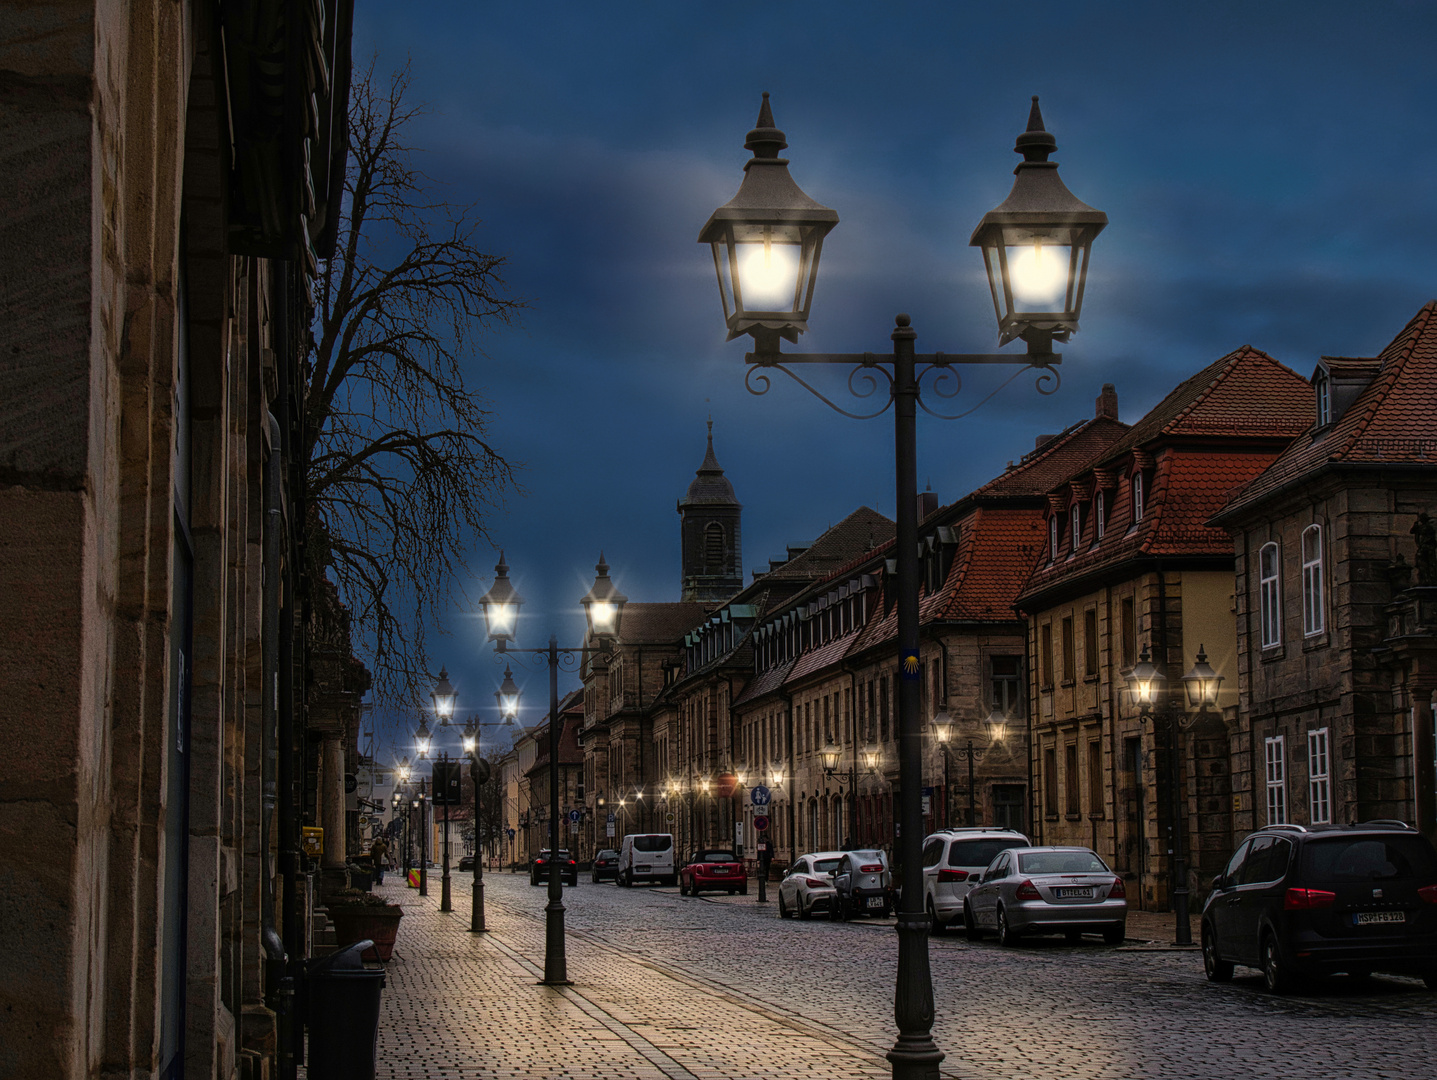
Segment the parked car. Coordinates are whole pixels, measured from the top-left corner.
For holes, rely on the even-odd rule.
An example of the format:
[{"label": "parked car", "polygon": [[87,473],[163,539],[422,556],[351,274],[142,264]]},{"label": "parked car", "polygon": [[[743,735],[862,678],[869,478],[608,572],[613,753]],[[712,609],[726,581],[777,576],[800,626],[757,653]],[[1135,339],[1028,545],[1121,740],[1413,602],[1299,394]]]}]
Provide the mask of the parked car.
[{"label": "parked car", "polygon": [[1063,933],[1072,942],[1086,932],[1101,932],[1105,941],[1114,945],[1124,940],[1127,912],[1126,891],[1122,879],[1113,873],[1093,850],[1079,847],[1046,846],[1011,849],[1000,852],[964,898],[964,923],[971,939],[993,929],[1003,945],[1016,945],[1021,936],[1032,933]]},{"label": "parked car", "polygon": [[1030,846],[1030,840],[1020,832],[1004,828],[969,827],[939,830],[925,838],[923,850],[923,877],[925,906],[930,918],[932,933],[941,935],[950,924],[961,923],[964,898],[985,869],[1001,850]]},{"label": "parked car", "polygon": [[619,854],[616,850],[605,849],[597,852],[594,857],[592,864],[592,882],[598,883],[604,880],[616,880]]},{"label": "parked car", "polygon": [[857,915],[877,915],[885,917],[891,913],[895,905],[892,876],[886,855],[881,849],[842,852],[834,874],[835,900],[831,910],[831,917],[845,921]]},{"label": "parked car", "polygon": [[657,834],[628,834],[622,839],[616,880],[618,884],[627,887],[642,881],[672,885],[678,880],[674,864],[674,840],[671,833]]},{"label": "parked car", "polygon": [[458,865],[458,871],[462,873],[472,873],[474,869],[475,856],[471,854],[460,857]]},{"label": "parked car", "polygon": [[697,895],[701,890],[726,891],[731,895],[748,892],[746,869],[732,849],[706,849],[695,852],[679,872],[679,889],[681,895]]},{"label": "parked car", "polygon": [[[550,879],[550,849],[542,849],[534,859],[530,868],[530,880],[531,886],[546,885]],[[577,862],[567,849],[558,849],[556,857],[560,867],[561,883],[577,887]]]},{"label": "parked car", "polygon": [[778,887],[778,913],[781,918],[797,917],[806,920],[818,911],[828,915],[833,910],[836,891],[833,885],[833,876],[842,856],[842,851],[808,853],[795,860],[787,869]]},{"label": "parked car", "polygon": [[1429,989],[1437,989],[1437,851],[1423,835],[1398,821],[1374,821],[1356,825],[1271,825],[1247,837],[1215,880],[1202,912],[1201,937],[1205,972],[1210,981],[1230,980],[1236,964],[1260,968],[1269,992],[1289,992],[1301,977],[1344,973],[1362,978],[1374,971],[1421,976]]}]

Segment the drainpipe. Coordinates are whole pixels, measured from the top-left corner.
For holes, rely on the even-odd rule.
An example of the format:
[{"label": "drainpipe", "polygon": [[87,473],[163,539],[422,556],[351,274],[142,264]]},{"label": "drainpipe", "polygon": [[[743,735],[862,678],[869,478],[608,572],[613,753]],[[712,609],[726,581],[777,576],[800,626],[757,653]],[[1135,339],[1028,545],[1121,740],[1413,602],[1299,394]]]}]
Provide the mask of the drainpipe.
[{"label": "drainpipe", "polygon": [[272,414],[268,414],[269,448],[263,476],[265,511],[262,557],[263,571],[262,610],[262,713],[260,849],[263,882],[261,893],[261,940],[266,956],[266,994],[273,1009],[287,958],[283,942],[275,926],[275,882],[272,876],[273,820],[277,803],[277,731],[279,704],[279,628],[281,593],[281,537],[283,528],[282,481],[279,424]]},{"label": "drainpipe", "polygon": [[1120,741],[1118,734],[1119,703],[1112,665],[1113,650],[1112,589],[1110,585],[1105,588],[1105,616],[1108,629],[1108,652],[1107,691],[1110,752],[1109,789],[1111,817],[1112,852],[1115,865],[1118,861],[1119,845],[1119,827],[1118,822],[1120,765],[1124,762],[1119,753]]},{"label": "drainpipe", "polygon": [[785,703],[785,720],[788,756],[789,776],[789,818],[790,830],[789,834],[790,866],[797,857],[796,802],[797,789],[796,760],[796,744],[794,734],[794,721],[792,695],[782,690],[778,690]]}]

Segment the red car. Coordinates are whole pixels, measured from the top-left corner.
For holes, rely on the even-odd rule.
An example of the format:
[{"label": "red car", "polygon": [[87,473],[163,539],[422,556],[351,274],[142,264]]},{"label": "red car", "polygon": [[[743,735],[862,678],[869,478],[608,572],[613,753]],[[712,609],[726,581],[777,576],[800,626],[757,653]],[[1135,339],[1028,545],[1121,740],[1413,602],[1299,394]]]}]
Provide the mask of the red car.
[{"label": "red car", "polygon": [[723,849],[699,850],[679,871],[679,887],[681,895],[697,895],[700,890],[726,891],[730,894],[747,894],[748,890],[746,870],[732,850]]}]

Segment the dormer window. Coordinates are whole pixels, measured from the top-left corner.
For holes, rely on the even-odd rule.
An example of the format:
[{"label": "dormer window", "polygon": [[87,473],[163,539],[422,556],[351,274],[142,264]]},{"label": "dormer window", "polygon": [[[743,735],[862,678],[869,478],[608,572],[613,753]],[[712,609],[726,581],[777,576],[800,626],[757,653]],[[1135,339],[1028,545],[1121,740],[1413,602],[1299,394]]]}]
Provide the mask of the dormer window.
[{"label": "dormer window", "polygon": [[1055,513],[1050,516],[1050,535],[1049,564],[1056,560],[1059,548],[1060,530],[1059,516]]},{"label": "dormer window", "polygon": [[1316,407],[1316,426],[1323,427],[1331,423],[1331,404],[1330,381],[1326,371],[1319,370],[1313,379]]},{"label": "dormer window", "polygon": [[1095,495],[1093,521],[1094,537],[1095,546],[1103,537],[1105,529],[1106,507],[1106,491],[1098,490]]},{"label": "dormer window", "polygon": [[1083,504],[1075,503],[1072,508],[1071,515],[1071,541],[1069,558],[1074,557],[1078,551],[1082,533],[1082,512]]},{"label": "dormer window", "polygon": [[1133,474],[1131,481],[1132,502],[1133,510],[1133,521],[1134,527],[1142,521],[1144,509],[1144,480],[1143,473],[1139,471]]}]

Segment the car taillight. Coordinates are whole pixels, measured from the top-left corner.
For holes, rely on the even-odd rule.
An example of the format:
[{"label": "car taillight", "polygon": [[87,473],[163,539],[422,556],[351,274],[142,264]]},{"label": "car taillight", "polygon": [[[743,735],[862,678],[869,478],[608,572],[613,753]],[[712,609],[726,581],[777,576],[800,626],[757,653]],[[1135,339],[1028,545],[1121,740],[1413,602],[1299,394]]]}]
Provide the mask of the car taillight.
[{"label": "car taillight", "polygon": [[1121,878],[1115,878],[1108,894],[1109,899],[1119,898],[1126,899],[1126,894],[1125,886]]},{"label": "car taillight", "polygon": [[940,869],[937,875],[937,882],[961,882],[966,881],[969,875],[967,871],[962,870]]},{"label": "car taillight", "polygon": [[831,886],[830,882],[824,879],[806,878],[805,881],[807,886],[811,888],[826,888]]},{"label": "car taillight", "polygon": [[1029,880],[1025,880],[1019,886],[1016,891],[1016,898],[1022,900],[1032,900],[1041,899],[1041,896],[1036,886]]},{"label": "car taillight", "polygon": [[1336,898],[1336,893],[1322,890],[1298,888],[1287,888],[1284,898],[1284,910],[1303,910],[1330,907],[1334,905]]},{"label": "car taillight", "polygon": [[572,866],[576,864],[576,862],[574,859],[570,859],[569,861],[568,859],[568,864]]},{"label": "car taillight", "polygon": [[1418,894],[1422,901],[1429,903],[1437,904],[1437,884],[1419,888]]},{"label": "car taillight", "polygon": [[863,873],[877,873],[882,872],[883,868],[882,864],[868,864],[859,866],[859,871]]}]

